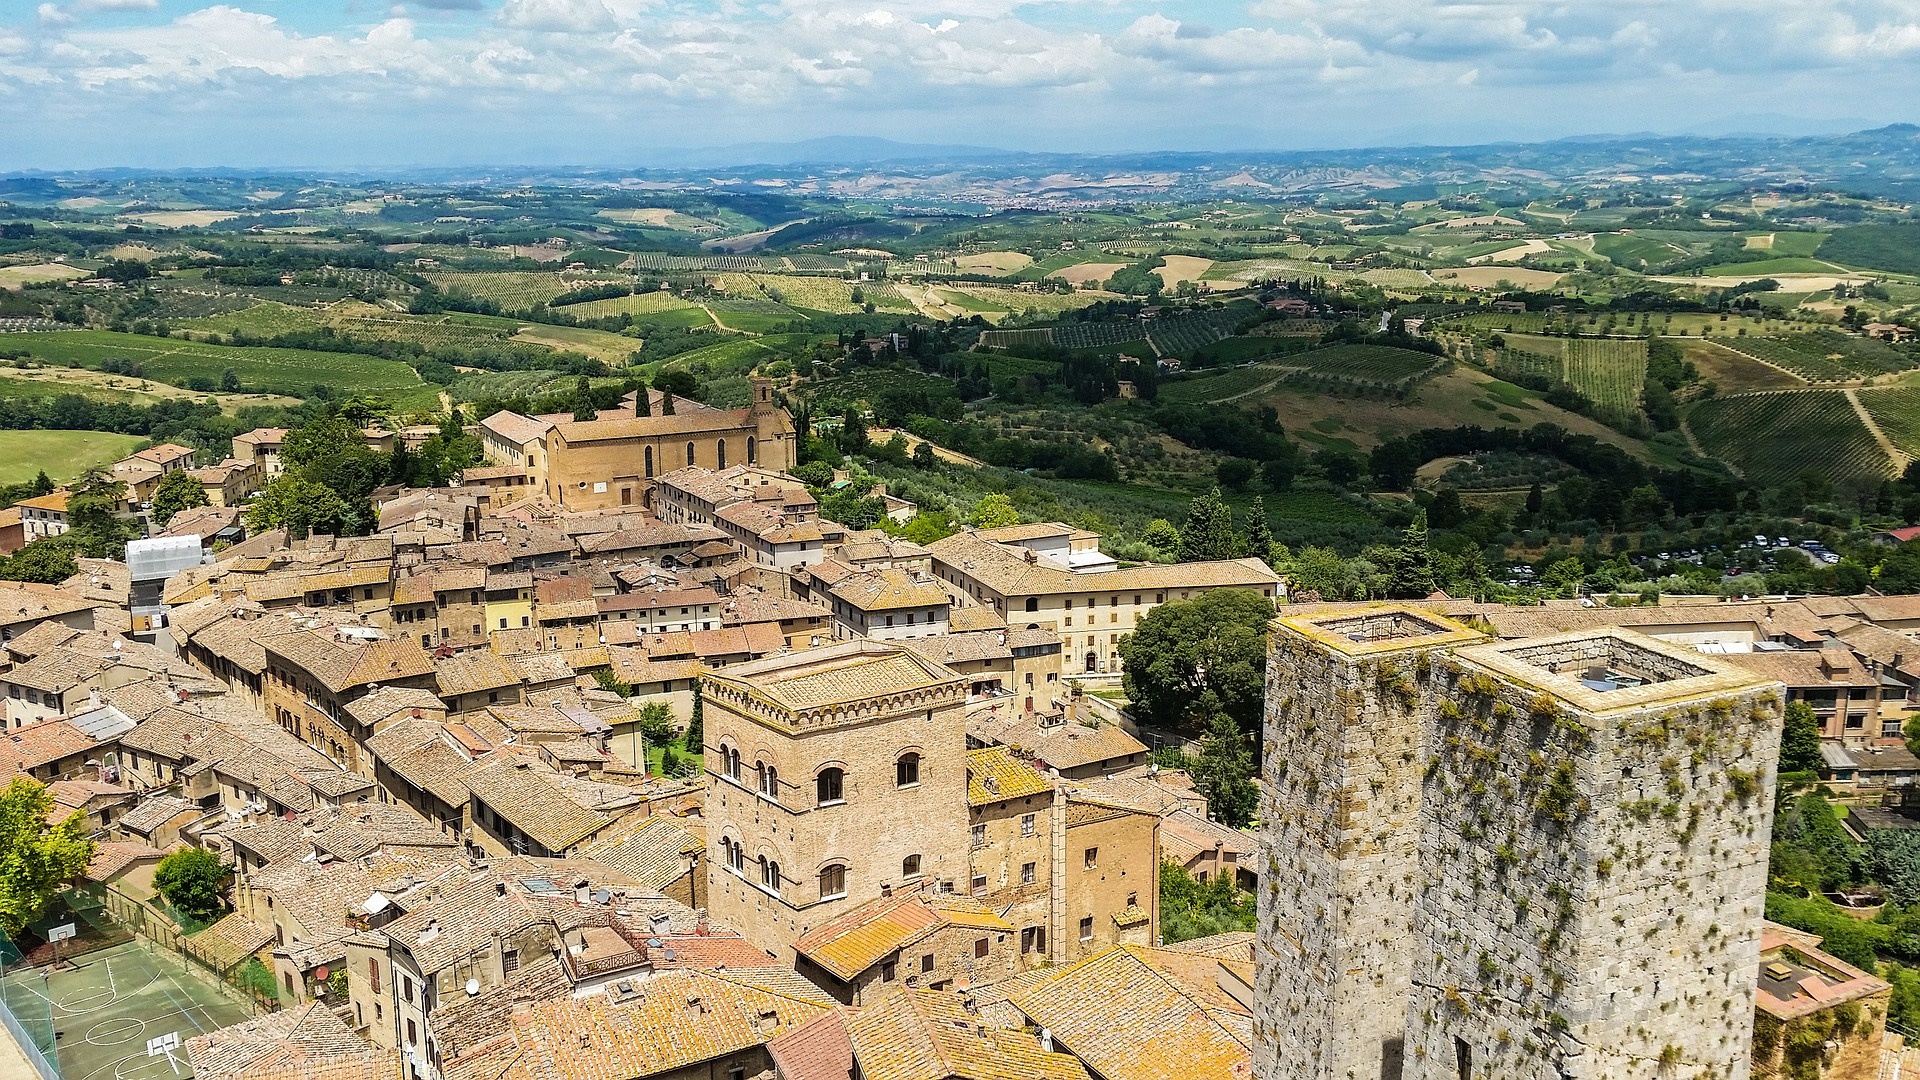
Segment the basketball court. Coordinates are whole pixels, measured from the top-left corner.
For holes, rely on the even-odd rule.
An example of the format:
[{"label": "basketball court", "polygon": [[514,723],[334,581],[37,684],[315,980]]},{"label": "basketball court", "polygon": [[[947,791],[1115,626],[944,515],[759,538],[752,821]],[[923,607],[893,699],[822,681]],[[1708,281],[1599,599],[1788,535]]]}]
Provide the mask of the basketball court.
[{"label": "basketball court", "polygon": [[251,1018],[254,1010],[236,993],[231,993],[184,959],[138,939],[81,956],[74,971],[16,970],[5,981],[6,1002],[28,1031],[44,1031],[50,1022],[57,1049],[58,1066],[64,1080],[180,1080],[191,1075],[184,1046],[193,1036]]}]

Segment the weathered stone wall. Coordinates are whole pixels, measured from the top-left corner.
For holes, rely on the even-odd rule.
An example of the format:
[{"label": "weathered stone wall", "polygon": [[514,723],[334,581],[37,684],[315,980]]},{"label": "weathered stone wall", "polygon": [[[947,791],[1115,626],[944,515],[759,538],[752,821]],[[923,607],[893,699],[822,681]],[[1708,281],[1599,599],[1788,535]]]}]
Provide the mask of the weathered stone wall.
[{"label": "weathered stone wall", "polygon": [[1263,867],[1260,872],[1255,1075],[1263,1080],[1376,1080],[1400,1076],[1405,1005],[1412,974],[1422,771],[1426,736],[1439,701],[1444,656],[1438,646],[1478,637],[1453,626],[1437,637],[1417,625],[1399,644],[1393,640],[1403,627],[1364,625],[1302,629],[1280,622],[1271,637],[1263,759]]},{"label": "weathered stone wall", "polygon": [[[1706,657],[1614,630],[1489,646],[1465,630],[1378,608],[1363,618],[1279,619],[1269,648],[1254,1070],[1261,1080],[1747,1080],[1773,780],[1781,724],[1781,688]],[[1600,690],[1579,680],[1612,671],[1652,680],[1645,686]]]},{"label": "weathered stone wall", "polygon": [[[1415,960],[1407,1024],[1407,1080],[1455,1080],[1459,1077],[1740,1080],[1747,1076],[1773,779],[1782,712],[1776,687],[1739,687],[1724,693],[1688,694],[1672,683],[1606,692],[1604,711],[1574,709],[1564,697],[1462,658],[1451,666],[1425,772],[1419,861],[1427,881],[1417,904]],[[1515,658],[1558,669],[1557,652],[1515,652]],[[1668,660],[1635,652],[1629,659],[1658,665]]]}]

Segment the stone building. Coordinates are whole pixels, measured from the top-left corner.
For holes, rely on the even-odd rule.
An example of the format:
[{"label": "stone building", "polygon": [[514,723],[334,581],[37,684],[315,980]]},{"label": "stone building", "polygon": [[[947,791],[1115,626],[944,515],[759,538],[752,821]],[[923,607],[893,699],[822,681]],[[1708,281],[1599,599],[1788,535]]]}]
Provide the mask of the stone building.
[{"label": "stone building", "polygon": [[723,471],[733,465],[757,465],[776,472],[794,465],[795,433],[791,416],[773,402],[771,381],[754,379],[752,401],[747,409],[718,409],[680,400],[674,415],[657,408],[648,416],[604,410],[595,419],[533,418],[505,412],[487,418],[481,425],[483,451],[491,465],[526,467],[530,483],[554,505],[574,510],[647,505],[657,477],[690,466]]},{"label": "stone building", "polygon": [[1746,1077],[1782,687],[1722,660],[1613,627],[1487,644],[1467,628],[1411,607],[1378,607],[1280,618],[1271,643],[1262,817],[1267,861],[1261,892],[1255,1073],[1264,1080],[1370,1079]]},{"label": "stone building", "polygon": [[958,675],[902,647],[869,641],[852,641],[707,672],[703,677],[709,867],[708,903],[713,916],[792,963],[794,941],[838,914],[897,889],[929,881],[958,891],[969,878],[964,683]]}]

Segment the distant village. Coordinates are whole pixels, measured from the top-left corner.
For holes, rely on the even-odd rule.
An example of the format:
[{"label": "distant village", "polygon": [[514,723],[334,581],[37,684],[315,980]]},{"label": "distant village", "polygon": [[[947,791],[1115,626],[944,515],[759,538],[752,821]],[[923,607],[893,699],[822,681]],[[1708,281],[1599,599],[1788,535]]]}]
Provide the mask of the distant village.
[{"label": "distant village", "polygon": [[[746,409],[625,404],[589,419],[497,413],[477,425],[486,460],[448,488],[378,490],[372,536],[249,534],[238,504],[281,471],[282,430],[252,430],[217,464],[167,444],[112,465],[137,518],[163,476],[186,472],[208,500],[59,585],[0,584],[0,670],[11,771],[47,784],[61,816],[81,813],[98,846],[84,877],[131,926],[158,919],[154,869],[170,851],[203,847],[235,868],[228,915],[176,945],[217,973],[257,960],[272,971],[281,1008],[186,1040],[182,1059],[204,1080],[363,1076],[437,1080],[970,1078],[1735,1077],[1785,1051],[1755,1043],[1754,1030],[1852,1010],[1820,1067],[1880,1059],[1890,986],[1762,917],[1782,711],[1804,701],[1818,718],[1820,777],[1834,792],[1896,795],[1849,817],[1849,830],[1920,828],[1904,725],[1920,698],[1920,596],[1507,607],[1436,597],[1392,606],[1287,603],[1286,584],[1259,558],[1123,566],[1093,533],[1058,521],[966,530],[926,545],[825,520],[794,466],[795,424],[759,379]],[[1189,773],[1150,761],[1157,739],[1123,707],[1121,643],[1155,608],[1231,588],[1275,605],[1257,829],[1221,825]],[[1259,896],[1259,929],[1168,944],[1161,933],[1163,865]],[[66,530],[66,492],[23,500],[0,520],[0,549]],[[376,449],[434,434],[366,431]],[[913,506],[876,489],[902,521]]]}]

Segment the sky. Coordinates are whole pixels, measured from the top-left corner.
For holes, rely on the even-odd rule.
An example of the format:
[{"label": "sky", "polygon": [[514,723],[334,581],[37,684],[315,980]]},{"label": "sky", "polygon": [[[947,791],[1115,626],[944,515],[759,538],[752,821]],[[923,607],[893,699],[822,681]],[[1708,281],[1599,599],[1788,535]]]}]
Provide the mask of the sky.
[{"label": "sky", "polygon": [[0,170],[203,166],[353,168],[487,165],[641,166],[658,150],[847,135],[1050,151],[1243,150],[1534,140],[1598,133],[1828,132],[1920,120],[1920,0],[630,0],[0,0]]}]

